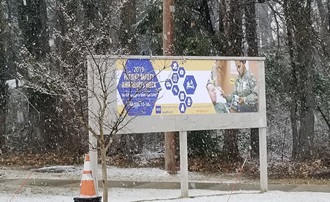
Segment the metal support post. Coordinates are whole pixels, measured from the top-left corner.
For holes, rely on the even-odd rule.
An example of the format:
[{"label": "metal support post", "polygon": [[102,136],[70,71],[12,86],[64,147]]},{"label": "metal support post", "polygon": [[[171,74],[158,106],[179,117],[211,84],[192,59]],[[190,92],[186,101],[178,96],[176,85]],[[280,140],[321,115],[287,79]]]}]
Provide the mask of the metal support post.
[{"label": "metal support post", "polygon": [[266,128],[259,128],[259,144],[260,162],[260,180],[261,192],[267,192],[268,190],[268,183],[267,164],[267,151],[266,132]]},{"label": "metal support post", "polygon": [[188,161],[187,142],[187,131],[180,131],[180,166],[181,184],[181,197],[183,197],[187,198],[188,196]]}]

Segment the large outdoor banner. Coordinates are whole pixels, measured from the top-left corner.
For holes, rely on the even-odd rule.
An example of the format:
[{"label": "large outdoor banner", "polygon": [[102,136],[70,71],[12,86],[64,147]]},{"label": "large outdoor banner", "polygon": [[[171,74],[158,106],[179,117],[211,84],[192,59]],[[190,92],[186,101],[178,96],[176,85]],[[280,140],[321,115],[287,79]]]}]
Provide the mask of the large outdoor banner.
[{"label": "large outdoor banner", "polygon": [[[187,131],[225,129],[259,128],[260,168],[260,182],[262,191],[267,191],[267,162],[266,129],[267,123],[266,114],[265,77],[264,57],[229,57],[143,56],[89,56],[87,60],[88,88],[88,115],[89,141],[93,147],[97,147],[97,135],[104,134],[108,135],[138,133],[173,132],[179,131],[180,137],[180,171],[182,175],[181,186],[188,190]],[[97,161],[96,148],[89,151],[93,154],[95,165]]]},{"label": "large outdoor banner", "polygon": [[116,59],[117,83],[117,103],[119,113],[124,107],[130,116],[146,116],[194,114],[236,113],[249,112],[258,112],[258,65],[261,61],[231,60],[217,60],[211,59],[207,60],[195,59],[178,60],[178,59],[127,59]]},{"label": "large outdoor banner", "polygon": [[181,131],[238,128],[255,128],[266,127],[266,111],[264,65],[264,58],[254,57],[174,57],[160,56],[155,57],[141,56],[97,56],[88,59],[88,91],[89,121],[92,128],[100,128],[102,124],[106,133],[135,133]]}]

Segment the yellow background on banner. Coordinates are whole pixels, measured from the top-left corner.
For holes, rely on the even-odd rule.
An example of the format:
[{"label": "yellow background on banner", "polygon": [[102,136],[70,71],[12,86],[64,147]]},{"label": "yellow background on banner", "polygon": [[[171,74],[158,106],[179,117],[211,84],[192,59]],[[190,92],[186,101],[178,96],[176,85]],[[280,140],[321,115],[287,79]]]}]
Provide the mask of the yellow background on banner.
[{"label": "yellow background on banner", "polygon": [[[169,60],[151,59],[150,61],[153,66],[155,71],[161,71],[163,70],[168,71],[172,71],[171,67],[172,61],[177,61],[179,65],[179,67],[184,67],[186,71],[204,71],[211,70],[215,62],[214,60]],[[125,66],[127,59],[117,59],[115,65],[116,63],[116,69],[119,70],[123,70]]]},{"label": "yellow background on banner", "polygon": [[[195,103],[197,104],[193,104],[192,107],[187,107],[185,113],[183,114],[214,114],[215,112],[213,105],[210,103]],[[159,105],[157,106],[161,106],[161,112],[160,114],[156,114],[156,108],[157,104],[156,104],[154,109],[152,115],[177,115],[182,114],[179,110],[179,104],[177,103],[175,104],[165,104]]]},{"label": "yellow background on banner", "polygon": [[[158,105],[156,104],[151,115],[157,115],[155,116],[164,115],[177,115],[182,114],[179,110],[179,104],[177,103],[175,104],[166,104]],[[187,108],[184,114],[216,114],[213,104],[209,103],[196,103],[198,104],[193,104],[193,106],[191,107],[187,107]],[[122,105],[118,105],[117,108],[117,112],[120,113],[122,112],[124,106]],[[161,106],[161,113],[157,114],[156,113],[156,106]]]}]

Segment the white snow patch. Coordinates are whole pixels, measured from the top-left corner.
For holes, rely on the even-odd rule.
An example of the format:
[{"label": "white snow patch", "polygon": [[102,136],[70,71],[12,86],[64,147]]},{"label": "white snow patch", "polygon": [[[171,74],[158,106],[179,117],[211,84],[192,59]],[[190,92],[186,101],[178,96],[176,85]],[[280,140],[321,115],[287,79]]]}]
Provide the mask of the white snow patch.
[{"label": "white snow patch", "polygon": [[[190,189],[189,194],[190,198],[180,198],[181,194],[181,189],[138,189],[114,188],[109,190],[109,201],[123,202],[134,201],[151,201],[164,202],[168,201],[175,202],[197,202],[201,201],[206,202],[216,202],[220,201],[239,202],[298,202],[302,201],[321,202],[328,202],[330,197],[330,193],[312,192],[291,192],[271,191],[264,193],[257,191],[228,191],[206,190]],[[79,187],[71,186],[56,187],[48,186],[25,186],[21,187],[21,184],[8,184],[0,182],[0,201],[27,202],[64,202],[73,201],[73,198],[79,196]],[[8,167],[0,168],[0,179],[4,181],[6,179],[18,179],[35,178],[50,179],[54,178],[59,179],[81,179],[82,166],[54,166],[28,170],[20,168]],[[108,169],[109,179],[113,180],[132,181],[162,181],[166,182],[171,181],[180,181],[180,174],[176,175],[169,175],[164,170],[156,168],[121,168],[110,166]],[[199,173],[189,172],[189,182],[197,181],[200,182],[204,181],[211,182],[236,182],[236,174],[231,175],[225,177],[221,175],[204,175]],[[102,196],[102,189],[99,188],[100,196]],[[62,173],[53,172],[58,170],[63,171]],[[100,175],[101,171],[99,166],[98,174]],[[37,170],[43,172],[36,172]]]},{"label": "white snow patch", "polygon": [[[3,168],[0,171],[0,179],[27,179],[25,178],[34,179],[63,179],[80,180],[83,166],[53,166],[49,167],[44,167],[36,169],[27,170],[8,168]],[[108,180],[123,181],[132,181],[141,182],[145,181],[150,182],[181,182],[180,170],[177,175],[172,175],[168,174],[165,170],[157,168],[119,168],[114,166],[110,166],[107,168],[108,176]],[[198,182],[221,183],[237,183],[237,174],[226,175],[218,174],[208,174],[210,175],[194,172],[188,172],[189,182]],[[101,166],[99,166],[98,171],[98,176],[100,180],[102,178],[101,173]],[[240,178],[240,182],[250,182],[252,181]]]},{"label": "white snow patch", "polygon": [[51,172],[56,173],[71,172],[75,172],[77,170],[75,166],[47,166],[49,167],[44,167],[36,169],[33,169],[34,171],[39,172]]},{"label": "white snow patch", "polygon": [[[312,202],[329,202],[330,193],[306,192],[288,192],[274,191],[263,193],[255,191],[237,191],[233,192],[205,190],[190,190],[189,194],[190,198],[180,198],[181,193],[180,190],[166,189],[168,190],[160,189],[126,189],[117,188],[109,190],[109,201],[124,202],[142,201],[173,202],[215,202],[223,201],[236,202],[293,202],[309,201]],[[13,201],[18,202],[37,202],[41,201],[46,202],[64,202],[73,201],[73,198],[78,196],[78,191],[64,192],[56,194],[47,194],[47,188],[44,189],[44,194],[34,194],[30,193],[26,194],[24,193],[15,196]],[[14,196],[7,193],[0,195],[0,201],[9,201]]]}]

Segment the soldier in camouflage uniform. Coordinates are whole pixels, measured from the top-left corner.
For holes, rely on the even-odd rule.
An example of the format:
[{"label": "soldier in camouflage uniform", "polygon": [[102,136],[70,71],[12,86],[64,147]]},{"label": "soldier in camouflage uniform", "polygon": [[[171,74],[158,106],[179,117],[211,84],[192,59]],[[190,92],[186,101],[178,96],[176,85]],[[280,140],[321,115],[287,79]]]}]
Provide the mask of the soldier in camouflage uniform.
[{"label": "soldier in camouflage uniform", "polygon": [[257,82],[255,76],[249,71],[247,69],[245,65],[246,61],[235,61],[236,68],[239,75],[235,82],[234,90],[232,95],[231,96],[227,96],[227,102],[232,104],[231,105],[231,109],[237,112],[257,112],[258,110],[258,99]]}]

